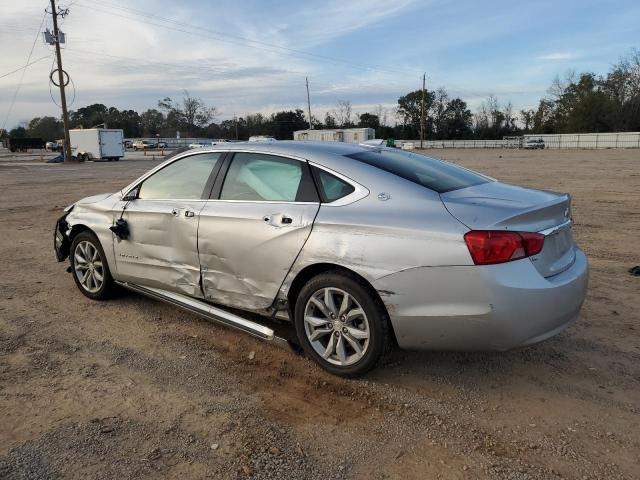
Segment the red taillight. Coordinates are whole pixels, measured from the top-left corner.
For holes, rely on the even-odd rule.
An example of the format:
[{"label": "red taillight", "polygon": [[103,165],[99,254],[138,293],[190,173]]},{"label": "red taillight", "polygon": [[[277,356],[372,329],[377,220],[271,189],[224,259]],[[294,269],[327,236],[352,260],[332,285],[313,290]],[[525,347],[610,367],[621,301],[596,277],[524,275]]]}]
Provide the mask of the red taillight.
[{"label": "red taillight", "polygon": [[531,256],[540,253],[544,245],[545,236],[539,233],[531,232],[518,232],[522,238],[525,249],[527,256]]},{"label": "red taillight", "polygon": [[538,253],[542,250],[544,243],[544,235],[538,233],[530,232],[488,231],[469,231],[464,236],[465,241],[475,264],[482,265],[502,263],[527,257]]}]

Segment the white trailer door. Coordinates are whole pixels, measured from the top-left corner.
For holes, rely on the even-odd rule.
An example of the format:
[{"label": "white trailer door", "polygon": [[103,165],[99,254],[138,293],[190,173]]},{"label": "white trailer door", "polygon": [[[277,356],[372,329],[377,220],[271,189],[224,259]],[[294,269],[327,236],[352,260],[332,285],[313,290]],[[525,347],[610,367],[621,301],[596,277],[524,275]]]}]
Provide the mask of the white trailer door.
[{"label": "white trailer door", "polygon": [[100,154],[101,158],[124,157],[123,135],[121,130],[100,130]]}]

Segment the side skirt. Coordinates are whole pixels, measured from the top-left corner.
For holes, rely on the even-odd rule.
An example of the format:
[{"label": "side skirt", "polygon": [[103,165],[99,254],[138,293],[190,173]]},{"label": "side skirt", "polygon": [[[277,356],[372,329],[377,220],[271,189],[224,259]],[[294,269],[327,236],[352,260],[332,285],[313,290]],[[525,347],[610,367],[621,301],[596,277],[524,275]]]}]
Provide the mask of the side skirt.
[{"label": "side skirt", "polygon": [[239,316],[222,309],[184,295],[160,289],[148,287],[117,281],[116,283],[126,288],[154,299],[168,303],[206,319],[244,332],[263,340],[271,342],[280,347],[297,353],[297,350],[287,339],[277,336],[271,328]]}]

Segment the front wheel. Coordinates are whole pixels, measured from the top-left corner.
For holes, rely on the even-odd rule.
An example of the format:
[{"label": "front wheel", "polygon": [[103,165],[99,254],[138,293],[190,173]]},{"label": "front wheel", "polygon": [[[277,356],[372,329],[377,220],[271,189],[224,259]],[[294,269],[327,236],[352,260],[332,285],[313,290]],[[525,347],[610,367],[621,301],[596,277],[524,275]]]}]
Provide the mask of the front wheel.
[{"label": "front wheel", "polygon": [[98,239],[92,232],[87,231],[83,231],[76,236],[71,244],[70,255],[71,268],[74,280],[77,286],[84,295],[95,300],[103,300],[109,297],[113,291],[114,285],[109,269],[104,252]]},{"label": "front wheel", "polygon": [[363,374],[375,367],[389,346],[388,317],[385,307],[363,280],[356,276],[341,272],[328,272],[312,278],[301,290],[295,305],[295,325],[298,338],[306,353],[324,369],[334,374],[346,377],[355,377]]}]

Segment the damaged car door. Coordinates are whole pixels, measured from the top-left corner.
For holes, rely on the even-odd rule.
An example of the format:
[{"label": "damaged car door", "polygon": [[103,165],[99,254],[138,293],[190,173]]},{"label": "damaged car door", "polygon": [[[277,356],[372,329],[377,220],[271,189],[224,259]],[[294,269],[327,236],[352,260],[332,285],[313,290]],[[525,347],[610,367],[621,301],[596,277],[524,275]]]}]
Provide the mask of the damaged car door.
[{"label": "damaged car door", "polygon": [[203,289],[207,300],[240,308],[255,309],[265,309],[271,306],[284,279],[308,237],[320,204],[307,161],[285,157],[251,152],[238,152],[226,160],[212,193],[212,197],[201,211],[198,238],[198,247],[202,272]]},{"label": "damaged car door", "polygon": [[123,281],[175,291],[189,295],[203,297],[199,286],[200,268],[197,247],[198,216],[208,198],[223,153],[203,153],[183,157],[155,172],[130,191],[131,200],[119,202],[116,208],[121,210],[129,232],[127,239],[114,239],[114,251],[118,275]]}]

